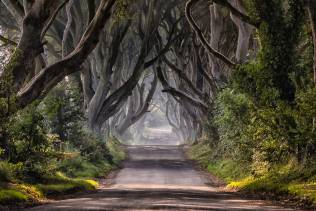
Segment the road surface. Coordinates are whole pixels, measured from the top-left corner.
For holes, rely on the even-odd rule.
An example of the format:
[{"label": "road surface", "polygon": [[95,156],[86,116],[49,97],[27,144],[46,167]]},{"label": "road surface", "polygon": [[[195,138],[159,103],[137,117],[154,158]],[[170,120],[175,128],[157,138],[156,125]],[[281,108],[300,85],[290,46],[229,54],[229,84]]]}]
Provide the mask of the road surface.
[{"label": "road surface", "polygon": [[30,209],[32,211],[43,211],[104,210],[207,210],[261,210],[265,211],[290,210],[292,209],[279,207],[268,201],[263,201],[251,199],[246,199],[231,192],[225,192],[215,186],[214,181],[204,174],[195,169],[191,162],[186,160],[181,148],[174,146],[133,146],[128,147],[129,159],[125,161],[123,167],[117,174],[113,180],[113,184],[102,188],[96,192],[84,194],[72,199],[62,200]]}]

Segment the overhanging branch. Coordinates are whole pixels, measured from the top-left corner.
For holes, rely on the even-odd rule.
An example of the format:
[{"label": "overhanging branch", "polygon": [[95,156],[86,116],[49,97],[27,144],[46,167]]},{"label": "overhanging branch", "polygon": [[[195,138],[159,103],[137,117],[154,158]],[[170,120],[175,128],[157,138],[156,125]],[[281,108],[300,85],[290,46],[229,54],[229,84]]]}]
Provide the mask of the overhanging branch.
[{"label": "overhanging branch", "polygon": [[214,0],[212,1],[220,5],[229,9],[231,13],[237,17],[244,22],[245,22],[256,27],[257,28],[259,28],[260,24],[260,21],[256,21],[252,20],[249,16],[243,13],[236,8],[232,5],[226,0]]},{"label": "overhanging branch", "polygon": [[0,36],[0,41],[4,43],[6,45],[18,46],[17,45],[17,43],[1,35]]},{"label": "overhanging branch", "polygon": [[185,11],[187,19],[190,25],[197,35],[202,44],[207,51],[214,56],[219,59],[229,67],[229,68],[234,69],[236,66],[236,64],[224,55],[212,48],[212,47],[208,42],[202,31],[194,20],[194,19],[191,13],[191,10],[195,3],[196,3],[200,0],[189,0],[186,4]]}]

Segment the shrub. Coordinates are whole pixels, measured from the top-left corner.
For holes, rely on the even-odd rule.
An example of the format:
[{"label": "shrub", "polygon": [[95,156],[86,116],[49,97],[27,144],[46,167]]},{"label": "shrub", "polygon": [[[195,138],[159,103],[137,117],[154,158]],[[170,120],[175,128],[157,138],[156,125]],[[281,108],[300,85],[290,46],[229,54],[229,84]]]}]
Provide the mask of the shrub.
[{"label": "shrub", "polygon": [[110,163],[111,165],[113,162],[113,158],[111,154],[105,141],[90,134],[89,136],[88,134],[85,144],[81,147],[80,151],[82,155],[82,156],[86,157],[89,161],[93,162],[106,161]]},{"label": "shrub", "polygon": [[7,161],[0,161],[0,181],[5,182],[12,182],[16,180],[17,174],[21,169],[22,167],[22,163],[14,164],[10,163]]},{"label": "shrub", "polygon": [[20,176],[24,179],[32,181],[40,178],[46,174],[51,174],[55,169],[55,153],[53,147],[53,143],[55,140],[50,138],[47,134],[44,118],[39,111],[38,112],[35,105],[31,105],[24,110],[19,112],[11,121],[10,128],[10,140],[12,152],[9,161],[13,163],[23,163]]},{"label": "shrub", "polygon": [[28,200],[28,196],[25,194],[17,190],[1,190],[0,188],[0,204],[4,204],[2,205],[9,204],[16,205],[18,203],[22,203],[27,201]]},{"label": "shrub", "polygon": [[114,137],[110,137],[106,142],[106,146],[108,149],[110,154],[111,154],[113,162],[116,164],[118,164],[127,157],[124,150],[120,142]]},{"label": "shrub", "polygon": [[48,178],[46,178],[46,184],[39,184],[35,186],[46,196],[51,195],[64,194],[68,194],[80,191],[94,190],[98,187],[98,183],[96,181],[92,180],[76,179],[72,179],[65,176],[61,173],[58,173],[54,176],[52,176]]}]

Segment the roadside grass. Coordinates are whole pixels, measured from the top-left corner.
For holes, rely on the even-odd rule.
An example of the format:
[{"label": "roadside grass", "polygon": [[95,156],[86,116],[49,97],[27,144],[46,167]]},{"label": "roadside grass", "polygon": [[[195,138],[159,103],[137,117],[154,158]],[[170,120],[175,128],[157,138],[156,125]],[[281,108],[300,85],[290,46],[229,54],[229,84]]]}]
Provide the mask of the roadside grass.
[{"label": "roadside grass", "polygon": [[302,167],[293,161],[290,161],[285,164],[275,166],[265,173],[261,175],[252,175],[251,172],[250,165],[246,165],[229,159],[223,160],[218,160],[214,162],[211,156],[212,152],[209,146],[202,142],[200,142],[193,145],[187,150],[187,154],[190,159],[194,160],[205,170],[211,173],[226,182],[228,188],[234,189],[245,192],[266,195],[287,197],[294,200],[298,203],[307,206],[316,207],[316,169],[315,164],[310,164],[310,168]]},{"label": "roadside grass", "polygon": [[[308,170],[295,167],[288,171],[283,171],[280,166],[277,171],[277,168],[273,169],[266,174],[258,177],[249,176],[240,180],[235,181],[231,181],[228,185],[228,187],[237,189],[243,191],[258,193],[275,194],[284,196],[285,195],[292,197],[298,201],[302,201],[305,205],[310,206],[316,206],[316,182],[312,175],[315,174],[315,169],[310,168]],[[307,176],[310,175],[310,177]]]},{"label": "roadside grass", "polygon": [[69,194],[78,192],[96,190],[98,187],[98,182],[93,180],[77,179],[68,178],[59,172],[55,175],[45,179],[43,184],[5,184],[1,185],[0,190],[0,204],[10,206],[10,205],[17,206],[21,205],[25,206],[29,206],[38,204],[42,201],[46,200],[46,197]]},{"label": "roadside grass", "polygon": [[119,141],[114,138],[107,142],[107,146],[113,159],[113,163],[106,161],[101,161],[93,163],[84,159],[77,154],[69,153],[67,163],[64,167],[65,172],[59,171],[51,175],[42,176],[41,180],[33,184],[28,184],[15,178],[15,171],[19,168],[4,161],[0,162],[0,211],[3,205],[5,208],[20,207],[25,207],[37,205],[51,197],[72,194],[78,192],[82,192],[96,190],[99,185],[97,181],[90,179],[92,178],[103,177],[111,171],[119,166],[126,156],[125,152]]},{"label": "roadside grass", "polygon": [[108,148],[110,153],[113,157],[114,164],[119,165],[126,157],[126,153],[124,149],[123,148],[122,144],[117,139],[113,137],[114,138],[110,138],[107,142],[107,146]]},{"label": "roadside grass", "polygon": [[72,158],[63,160],[59,165],[59,170],[63,172],[68,176],[72,178],[99,178],[103,177],[113,170],[119,167],[120,163],[124,160],[126,156],[123,147],[117,139],[113,138],[109,138],[106,144],[113,161],[112,163],[106,160],[100,160],[92,162],[86,158],[79,155],[70,157]]},{"label": "roadside grass", "polygon": [[0,187],[0,204],[2,205],[13,206],[17,206],[17,207],[21,205],[25,206],[29,206],[38,203],[44,199],[44,195],[35,187],[31,185],[23,184],[2,184]]},{"label": "roadside grass", "polygon": [[39,190],[46,196],[58,195],[63,194],[69,194],[82,191],[86,191],[95,190],[99,187],[97,182],[93,180],[81,179],[75,179],[67,177],[60,172],[57,172],[55,176],[46,178],[46,179],[45,183],[41,184],[36,184],[35,187]]},{"label": "roadside grass", "polygon": [[211,147],[210,147],[208,142],[202,141],[201,142],[197,142],[188,149],[187,154],[189,158],[195,161],[204,169],[206,169],[208,166],[211,159],[211,157],[210,155],[212,154]]},{"label": "roadside grass", "polygon": [[0,192],[0,203],[3,204],[10,204],[23,203],[28,201],[29,197],[28,195],[24,193],[17,190],[11,189],[1,189]]},{"label": "roadside grass", "polygon": [[110,171],[112,170],[112,165],[111,165],[106,161],[98,161],[98,163],[88,161],[86,158],[82,157],[76,157],[74,158],[62,161],[59,166],[59,170],[63,172],[68,176],[74,178],[95,178],[100,177],[105,175]]}]

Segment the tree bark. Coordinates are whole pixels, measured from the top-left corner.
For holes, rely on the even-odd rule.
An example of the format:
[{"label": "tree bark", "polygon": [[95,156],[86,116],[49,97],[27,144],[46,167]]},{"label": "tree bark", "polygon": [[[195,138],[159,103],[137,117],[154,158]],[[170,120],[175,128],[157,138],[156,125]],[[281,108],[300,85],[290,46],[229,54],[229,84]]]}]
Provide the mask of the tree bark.
[{"label": "tree bark", "polygon": [[312,37],[314,49],[314,53],[313,60],[314,60],[313,67],[313,80],[316,86],[316,1],[312,0],[308,0],[307,2],[307,6],[310,22],[310,23],[312,30]]},{"label": "tree bark", "polygon": [[111,15],[111,10],[116,0],[102,0],[94,18],[88,27],[74,51],[67,56],[63,59],[49,66],[44,69],[29,82],[23,89],[18,92],[18,105],[21,109],[38,98],[45,96],[50,89],[51,89],[66,76],[74,72],[82,70],[79,68],[99,42],[99,36],[105,24]]},{"label": "tree bark", "polygon": [[206,50],[211,54],[215,56],[215,57],[219,59],[226,65],[230,68],[235,68],[236,64],[229,59],[225,56],[214,49],[207,41],[203,33],[195,21],[191,13],[191,10],[195,3],[196,3],[200,0],[189,0],[186,5],[185,10],[187,19],[192,28],[195,32],[197,36]]}]

